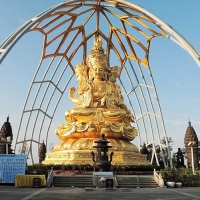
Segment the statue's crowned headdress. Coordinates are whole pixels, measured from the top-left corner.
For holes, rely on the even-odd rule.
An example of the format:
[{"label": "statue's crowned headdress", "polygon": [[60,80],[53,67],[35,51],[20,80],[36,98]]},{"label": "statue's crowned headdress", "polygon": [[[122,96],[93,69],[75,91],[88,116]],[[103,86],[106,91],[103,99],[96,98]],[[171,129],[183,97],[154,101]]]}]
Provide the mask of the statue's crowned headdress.
[{"label": "statue's crowned headdress", "polygon": [[88,56],[87,59],[87,65],[89,68],[89,69],[93,68],[94,65],[101,65],[104,69],[107,74],[110,70],[110,68],[107,56],[104,53],[104,49],[102,47],[102,39],[100,37],[96,37],[94,40],[94,45],[92,49],[91,48],[91,52]]}]

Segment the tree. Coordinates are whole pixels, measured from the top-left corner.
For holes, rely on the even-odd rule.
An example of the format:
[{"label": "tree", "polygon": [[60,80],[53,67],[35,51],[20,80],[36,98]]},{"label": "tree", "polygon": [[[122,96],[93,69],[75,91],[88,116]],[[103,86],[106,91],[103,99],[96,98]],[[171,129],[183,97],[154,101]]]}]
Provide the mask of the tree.
[{"label": "tree", "polygon": [[[168,153],[167,147],[164,146],[168,146],[165,144],[168,142],[169,150],[171,152],[173,148],[173,141],[171,137],[167,138],[167,142],[166,141],[164,136],[161,141],[161,144],[162,150],[161,152],[160,145],[155,145],[155,149],[157,156],[159,164],[164,167],[164,162],[165,162],[167,166],[170,166],[170,159]],[[147,145],[147,150],[149,151],[149,155],[147,160],[150,161],[151,161],[153,150],[153,146],[151,143],[148,147]],[[157,164],[155,156],[154,155],[153,162],[152,164],[155,165]],[[163,153],[163,155],[164,156],[162,158],[162,156]],[[163,161],[163,158],[164,157],[164,160],[164,161]]]},{"label": "tree", "polygon": [[[162,145],[167,146],[167,142],[168,143],[169,151],[168,153],[168,148],[166,147],[162,147],[162,150],[163,156],[165,160],[166,165],[169,166],[170,166],[170,163],[171,155],[169,155],[169,152],[172,152],[173,148],[173,141],[171,137],[167,137],[166,139],[168,140],[166,142],[165,138],[164,136],[162,140],[161,139],[161,144],[164,144]],[[161,157],[161,161],[163,161],[162,159],[162,155]]]},{"label": "tree", "polygon": [[49,147],[49,151],[52,151],[54,147],[54,143],[52,143],[54,142],[50,143]]},{"label": "tree", "polygon": [[27,154],[29,149],[27,142],[23,142],[19,147],[18,149],[18,153],[21,154]]},{"label": "tree", "polygon": [[[147,146],[147,149],[149,153],[147,159],[150,163],[151,162],[153,151],[153,145],[151,144]],[[160,156],[159,154],[160,152],[159,147],[157,144],[155,147],[156,154],[158,155],[158,161]],[[151,164],[156,165],[156,160],[154,156],[153,161],[153,163]]]}]

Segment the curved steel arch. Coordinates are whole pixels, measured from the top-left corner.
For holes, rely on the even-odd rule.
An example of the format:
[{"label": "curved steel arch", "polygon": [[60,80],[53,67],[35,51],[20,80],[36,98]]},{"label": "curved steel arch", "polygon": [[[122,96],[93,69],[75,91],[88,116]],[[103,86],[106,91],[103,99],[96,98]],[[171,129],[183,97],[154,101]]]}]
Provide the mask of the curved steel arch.
[{"label": "curved steel arch", "polygon": [[[72,0],[68,2],[59,3],[59,4],[52,7],[37,15],[28,21],[16,30],[7,38],[0,44],[0,64],[15,44],[23,35],[31,30],[34,25],[46,17],[47,15],[52,13],[58,9],[63,7],[64,6],[71,6],[76,3],[78,3],[81,5],[85,5],[86,0]],[[155,24],[160,27],[167,31],[170,34],[176,38],[171,37],[170,35],[166,35],[166,38],[167,37],[179,45],[189,53],[200,67],[200,54],[184,37],[169,25],[161,20],[151,13],[141,7],[131,3],[120,0],[113,1],[111,0],[108,1],[104,0],[92,0],[90,1],[99,2],[107,2],[112,3],[114,4],[110,6],[116,7],[119,5],[117,4],[129,6],[139,12],[155,20]]]},{"label": "curved steel arch", "polygon": [[[27,119],[26,125],[23,136],[24,140],[31,139],[30,146],[32,146],[32,141],[35,140],[34,136],[36,126],[40,126],[40,128],[37,140],[40,142],[41,134],[47,120],[49,119],[46,132],[46,144],[48,140],[49,130],[56,110],[60,101],[74,74],[73,64],[75,56],[81,48],[84,57],[78,62],[86,61],[87,51],[92,37],[97,36],[101,36],[106,43],[106,53],[111,62],[114,54],[121,66],[121,75],[119,82],[124,92],[124,94],[136,119],[136,123],[139,134],[139,147],[144,139],[147,145],[153,144],[153,152],[152,161],[154,154],[158,163],[155,147],[156,145],[160,146],[162,156],[162,149],[168,147],[166,131],[158,97],[149,64],[149,51],[151,39],[159,36],[163,36],[168,38],[176,43],[188,52],[200,67],[200,54],[177,32],[170,26],[139,6],[120,0],[111,0],[107,1],[93,0],[72,1],[64,2],[50,8],[28,21],[7,38],[0,46],[0,64],[18,40],[26,33],[30,31],[39,31],[44,35],[44,39],[42,56],[27,95],[26,101],[23,109],[18,131],[15,148],[18,143],[18,139],[20,134],[22,135],[22,124]],[[47,59],[49,62],[43,75],[39,81],[37,77],[41,70],[41,68]],[[146,39],[146,44],[142,43],[139,38],[131,34],[131,30],[135,31],[141,36]],[[101,29],[101,20],[108,24],[109,32],[106,36],[106,31]],[[66,70],[70,74],[67,81],[61,89],[60,83],[65,76]],[[46,85],[39,106],[36,108],[36,102],[39,98],[39,93],[41,92],[44,85]],[[30,107],[27,106],[31,99],[30,97],[33,92],[33,88],[37,85],[38,87]],[[51,95],[44,107],[45,99],[50,88],[52,88]],[[56,83],[53,79],[60,69],[61,64],[63,66]],[[89,33],[87,33],[87,28],[90,23],[96,27]],[[51,106],[52,100],[56,92],[58,93],[56,103]],[[58,43],[56,48],[49,52],[49,48],[54,42]],[[45,77],[53,66],[53,71],[49,80]],[[166,140],[166,145],[161,144],[161,132]],[[152,91],[155,93],[156,104],[152,98]],[[120,26],[114,24],[114,19],[118,19]],[[40,125],[38,123],[39,115],[43,115]],[[63,51],[63,47],[69,38],[68,44]],[[77,22],[84,17],[83,24]],[[49,107],[52,107],[53,111],[49,114]],[[135,46],[140,49],[139,54]],[[33,119],[33,127],[30,126]],[[144,52],[141,57],[140,51]],[[74,32],[73,37],[69,35]],[[31,153],[32,163],[34,161]],[[128,81],[124,81],[125,76]],[[52,32],[55,35],[51,36]]]}]

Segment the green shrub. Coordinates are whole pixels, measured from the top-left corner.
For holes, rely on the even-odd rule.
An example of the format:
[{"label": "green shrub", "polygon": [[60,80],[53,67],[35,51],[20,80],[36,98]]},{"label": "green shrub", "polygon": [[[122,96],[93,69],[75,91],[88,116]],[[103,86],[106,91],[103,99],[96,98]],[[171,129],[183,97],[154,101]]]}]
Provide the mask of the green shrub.
[{"label": "green shrub", "polygon": [[191,168],[177,168],[179,169],[173,168],[167,168],[160,170],[160,174],[161,174],[163,179],[166,181],[172,181],[186,183],[196,182],[200,182],[200,171],[198,170],[195,171],[195,174],[193,174],[193,172]]}]

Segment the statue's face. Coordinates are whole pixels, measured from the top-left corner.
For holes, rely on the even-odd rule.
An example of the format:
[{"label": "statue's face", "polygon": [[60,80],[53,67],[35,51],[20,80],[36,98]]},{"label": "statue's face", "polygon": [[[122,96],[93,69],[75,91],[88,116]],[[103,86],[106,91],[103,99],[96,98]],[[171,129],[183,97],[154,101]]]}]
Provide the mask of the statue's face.
[{"label": "statue's face", "polygon": [[93,68],[93,77],[99,79],[101,78],[102,80],[104,73],[104,68],[102,66],[98,65],[94,65]]},{"label": "statue's face", "polygon": [[116,77],[117,79],[118,75],[117,73],[111,73],[110,78],[109,76],[109,81],[114,82],[116,82]]}]

